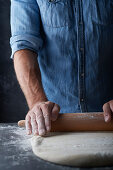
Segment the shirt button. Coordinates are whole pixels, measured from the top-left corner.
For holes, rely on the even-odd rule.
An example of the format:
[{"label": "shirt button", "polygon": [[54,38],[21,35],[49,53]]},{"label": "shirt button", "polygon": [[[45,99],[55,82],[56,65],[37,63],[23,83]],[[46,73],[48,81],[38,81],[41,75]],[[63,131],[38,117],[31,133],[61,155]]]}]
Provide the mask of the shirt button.
[{"label": "shirt button", "polygon": [[49,2],[55,2],[55,0],[49,0]]},{"label": "shirt button", "polygon": [[82,102],[85,100],[82,98],[81,101]]},{"label": "shirt button", "polygon": [[81,77],[84,77],[84,73],[81,73]]},{"label": "shirt button", "polygon": [[82,25],[84,23],[80,22],[79,21],[79,25]]},{"label": "shirt button", "polygon": [[83,51],[84,49],[85,48],[80,48],[80,51]]}]

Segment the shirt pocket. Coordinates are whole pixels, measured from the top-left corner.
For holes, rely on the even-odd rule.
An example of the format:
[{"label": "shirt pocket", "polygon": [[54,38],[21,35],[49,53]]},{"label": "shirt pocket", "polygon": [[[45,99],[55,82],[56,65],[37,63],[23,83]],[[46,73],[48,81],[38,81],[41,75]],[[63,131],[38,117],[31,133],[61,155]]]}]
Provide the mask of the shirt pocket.
[{"label": "shirt pocket", "polygon": [[91,17],[93,22],[97,24],[105,26],[113,24],[113,0],[90,0]]},{"label": "shirt pocket", "polygon": [[72,18],[71,6],[69,1],[71,0],[42,0],[42,2],[40,6],[40,11],[41,15],[42,23],[49,27],[62,27],[69,26],[71,22]]}]

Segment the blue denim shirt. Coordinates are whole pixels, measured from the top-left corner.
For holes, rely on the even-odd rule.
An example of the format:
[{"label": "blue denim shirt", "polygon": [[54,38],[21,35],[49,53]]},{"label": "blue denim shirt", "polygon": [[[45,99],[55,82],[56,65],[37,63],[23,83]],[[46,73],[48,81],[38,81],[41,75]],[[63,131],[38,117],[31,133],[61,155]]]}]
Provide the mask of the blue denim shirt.
[{"label": "blue denim shirt", "polygon": [[11,27],[12,35],[10,42],[12,49],[12,57],[15,52],[21,49],[29,49],[35,51],[37,54],[42,77],[42,81],[43,87],[47,96],[49,100],[54,102],[60,105],[61,109],[61,113],[81,112],[85,112],[102,111],[102,107],[104,103],[112,99],[113,99],[113,0],[11,0]]}]

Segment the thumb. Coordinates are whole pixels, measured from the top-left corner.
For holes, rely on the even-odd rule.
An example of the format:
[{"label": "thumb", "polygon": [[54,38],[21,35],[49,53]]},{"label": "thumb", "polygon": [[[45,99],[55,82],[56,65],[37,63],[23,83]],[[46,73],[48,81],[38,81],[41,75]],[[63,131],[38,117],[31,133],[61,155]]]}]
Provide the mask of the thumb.
[{"label": "thumb", "polygon": [[54,104],[54,106],[52,110],[52,118],[51,116],[52,121],[56,121],[58,117],[60,109],[60,106],[58,104]]}]

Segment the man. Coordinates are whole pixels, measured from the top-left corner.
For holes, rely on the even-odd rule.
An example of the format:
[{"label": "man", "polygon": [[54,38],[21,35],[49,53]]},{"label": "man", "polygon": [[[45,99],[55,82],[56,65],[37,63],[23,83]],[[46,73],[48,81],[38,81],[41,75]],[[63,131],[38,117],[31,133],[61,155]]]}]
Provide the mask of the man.
[{"label": "man", "polygon": [[25,96],[29,107],[29,111],[26,116],[26,127],[28,135],[32,133],[42,135],[51,130],[51,120],[54,121],[57,119],[59,113],[87,112],[102,111],[102,105],[103,107],[105,122],[110,122],[113,111],[113,67],[112,69],[113,61],[113,0],[32,0],[11,0],[11,24],[12,36],[10,41],[12,49],[12,58],[14,58],[14,65],[17,77],[17,78]]}]

